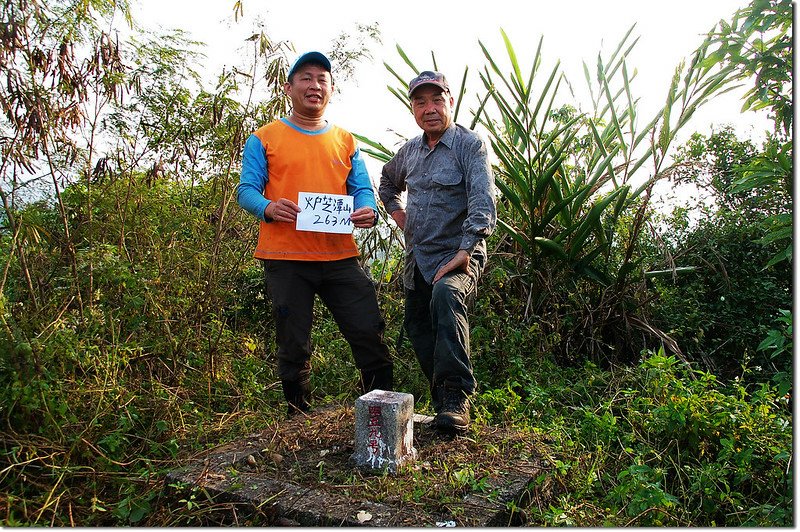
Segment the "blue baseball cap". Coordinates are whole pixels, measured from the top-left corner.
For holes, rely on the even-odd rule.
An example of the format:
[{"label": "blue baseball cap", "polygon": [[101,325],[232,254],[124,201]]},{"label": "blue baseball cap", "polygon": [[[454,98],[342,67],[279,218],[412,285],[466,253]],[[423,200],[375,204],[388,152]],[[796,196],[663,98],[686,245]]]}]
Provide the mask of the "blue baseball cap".
[{"label": "blue baseball cap", "polygon": [[311,51],[303,54],[297,59],[289,71],[288,76],[291,77],[297,70],[302,65],[309,62],[319,63],[329,72],[331,72],[331,64],[328,58],[322,53],[315,51]]}]

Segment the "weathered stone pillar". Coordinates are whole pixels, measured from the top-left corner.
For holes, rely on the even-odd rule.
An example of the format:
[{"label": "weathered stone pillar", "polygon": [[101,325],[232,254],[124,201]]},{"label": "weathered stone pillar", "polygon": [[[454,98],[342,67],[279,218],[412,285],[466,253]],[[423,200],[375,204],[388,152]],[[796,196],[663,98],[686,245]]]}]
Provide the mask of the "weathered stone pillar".
[{"label": "weathered stone pillar", "polygon": [[355,449],[351,459],[361,469],[382,470],[386,469],[393,473],[415,460],[417,452],[413,446],[414,406],[413,394],[379,390],[374,390],[357,398],[355,406]]}]

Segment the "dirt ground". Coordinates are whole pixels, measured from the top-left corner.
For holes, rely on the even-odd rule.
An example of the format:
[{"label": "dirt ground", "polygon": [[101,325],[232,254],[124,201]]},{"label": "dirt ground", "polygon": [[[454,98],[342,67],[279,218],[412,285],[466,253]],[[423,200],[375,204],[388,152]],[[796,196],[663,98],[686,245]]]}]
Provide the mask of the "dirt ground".
[{"label": "dirt ground", "polygon": [[[510,427],[472,424],[465,437],[447,437],[439,435],[429,423],[414,423],[414,442],[418,457],[414,463],[394,474],[358,470],[350,460],[354,450],[354,413],[352,407],[335,405],[277,422],[266,430],[246,438],[246,448],[238,441],[213,450],[218,456],[236,454],[235,467],[216,475],[227,482],[228,490],[245,485],[257,478],[263,482],[280,483],[287,487],[270,499],[276,508],[280,497],[299,488],[303,490],[302,503],[310,513],[317,512],[345,525],[349,523],[385,526],[498,526],[525,523],[525,507],[531,504],[542,504],[547,492],[545,449],[535,434]],[[272,524],[297,524],[297,515],[284,509],[271,513]],[[235,484],[228,479],[233,468],[239,479]],[[290,503],[297,507],[299,498]]]}]

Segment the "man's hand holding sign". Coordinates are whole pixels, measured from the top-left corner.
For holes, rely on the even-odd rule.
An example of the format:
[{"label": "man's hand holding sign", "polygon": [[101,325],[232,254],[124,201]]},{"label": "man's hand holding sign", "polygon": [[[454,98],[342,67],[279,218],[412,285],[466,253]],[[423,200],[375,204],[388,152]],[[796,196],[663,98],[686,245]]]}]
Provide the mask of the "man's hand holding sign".
[{"label": "man's hand holding sign", "polygon": [[281,222],[295,222],[298,214],[301,210],[297,204],[292,201],[285,198],[282,198],[278,200],[270,202],[265,209],[264,212],[265,219]]},{"label": "man's hand holding sign", "polygon": [[300,192],[298,198],[300,205],[286,198],[282,198],[269,204],[264,213],[267,218],[280,222],[296,223],[296,230],[332,233],[351,233],[354,227],[363,228],[369,228],[374,226],[376,221],[376,214],[372,208],[365,206],[353,212],[353,197],[348,195],[327,194]]},{"label": "man's hand holding sign", "polygon": [[354,226],[358,228],[371,228],[377,223],[377,214],[371,207],[363,207],[358,209],[351,214],[350,218]]},{"label": "man's hand holding sign", "polygon": [[353,197],[348,195],[310,193],[305,192],[299,192],[298,199],[302,211],[297,214],[297,221],[296,230],[301,231],[309,231],[331,233],[352,233],[354,225],[351,219],[353,212]]}]

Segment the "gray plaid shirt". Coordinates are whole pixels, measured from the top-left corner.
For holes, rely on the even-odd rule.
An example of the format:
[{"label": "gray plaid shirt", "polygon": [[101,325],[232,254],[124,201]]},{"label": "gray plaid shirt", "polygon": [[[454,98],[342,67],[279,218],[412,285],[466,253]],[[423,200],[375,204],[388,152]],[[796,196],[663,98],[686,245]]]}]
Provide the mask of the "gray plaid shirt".
[{"label": "gray plaid shirt", "polygon": [[431,283],[437,271],[454,257],[459,249],[466,250],[477,263],[481,271],[485,265],[487,256],[485,238],[492,233],[496,224],[496,211],[493,181],[485,143],[475,132],[456,124],[451,124],[433,150],[429,149],[424,134],[407,142],[383,168],[379,190],[380,197],[388,213],[403,208],[401,193],[407,190],[406,221],[405,230],[406,258],[403,280],[407,288],[414,289],[413,273],[415,263],[427,282]]}]

